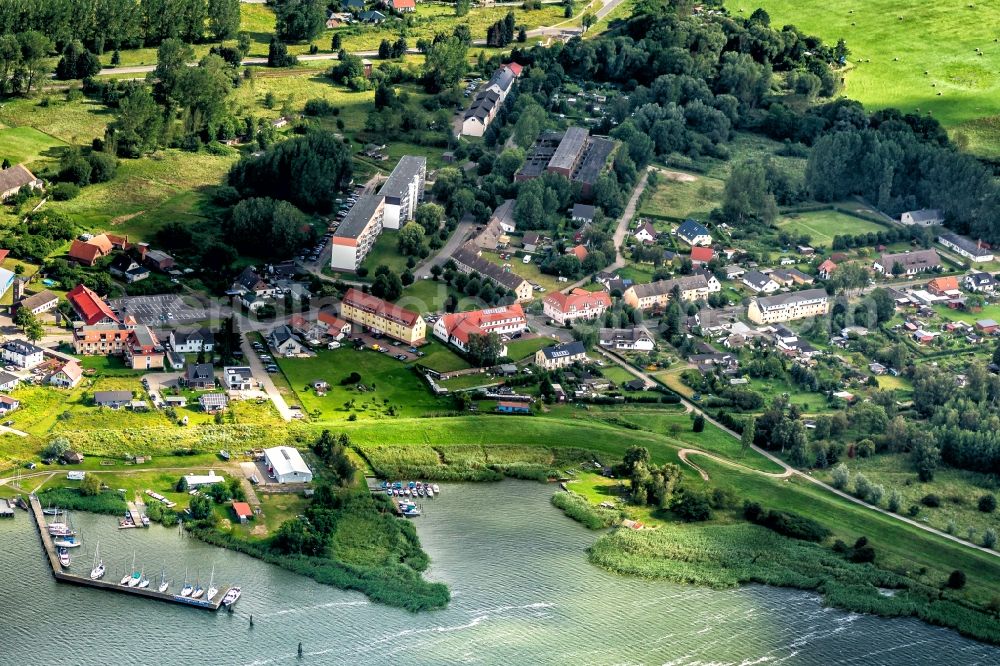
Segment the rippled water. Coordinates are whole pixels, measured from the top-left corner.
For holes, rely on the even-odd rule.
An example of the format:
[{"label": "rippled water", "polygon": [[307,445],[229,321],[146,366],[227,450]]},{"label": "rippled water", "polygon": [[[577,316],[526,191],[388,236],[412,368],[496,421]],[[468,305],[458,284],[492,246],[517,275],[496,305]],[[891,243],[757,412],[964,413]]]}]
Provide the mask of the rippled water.
[{"label": "rippled water", "polygon": [[421,538],[434,563],[428,575],[451,586],[454,599],[447,610],[416,615],[368,602],[361,594],[338,591],[238,554],[216,549],[163,528],[118,531],[112,518],[77,515],[86,542],[74,568],[89,570],[93,544],[99,539],[110,578],[120,577],[134,550],[152,580],[164,565],[177,586],[186,567],[205,584],[214,563],[217,583],[243,585],[244,593],[234,614],[209,612],[56,583],[44,564],[38,538],[28,516],[21,511],[14,521],[0,521],[0,664],[158,664],[294,664],[300,640],[306,653],[301,663],[324,664],[658,664],[1000,664],[1000,650],[961,638],[957,633],[908,620],[886,620],[823,608],[814,594],[757,586],[721,591],[621,578],[587,564],[585,549],[596,537],[548,505],[553,487],[523,481],[497,484],[450,485],[440,497],[423,502],[427,513],[417,523]]}]

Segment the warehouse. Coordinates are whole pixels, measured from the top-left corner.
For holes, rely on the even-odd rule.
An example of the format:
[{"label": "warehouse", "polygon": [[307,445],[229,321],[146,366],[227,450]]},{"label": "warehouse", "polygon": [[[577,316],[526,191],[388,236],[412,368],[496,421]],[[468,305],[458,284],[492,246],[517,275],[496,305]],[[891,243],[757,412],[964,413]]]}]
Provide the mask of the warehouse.
[{"label": "warehouse", "polygon": [[269,474],[277,483],[306,483],[312,481],[312,473],[296,449],[286,446],[279,446],[263,450]]}]

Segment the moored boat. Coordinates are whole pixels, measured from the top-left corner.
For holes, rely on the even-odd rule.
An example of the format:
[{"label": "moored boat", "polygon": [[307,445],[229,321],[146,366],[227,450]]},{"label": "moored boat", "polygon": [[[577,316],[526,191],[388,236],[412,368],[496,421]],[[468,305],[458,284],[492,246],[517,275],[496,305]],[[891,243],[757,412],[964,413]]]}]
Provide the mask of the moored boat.
[{"label": "moored boat", "polygon": [[66,568],[70,567],[71,562],[68,550],[64,548],[60,548],[58,551],[59,560],[62,567]]},{"label": "moored boat", "polygon": [[438,484],[433,484],[432,486],[432,490],[436,493],[440,493],[440,488]]},{"label": "moored boat", "polygon": [[223,598],[221,603],[225,606],[230,606],[236,602],[240,598],[241,594],[241,588],[237,586],[230,589]]},{"label": "moored boat", "polygon": [[98,580],[104,577],[106,570],[105,565],[99,555],[99,541],[95,550],[94,562],[90,574],[91,579]]},{"label": "moored boat", "polygon": [[53,545],[59,548],[73,548],[80,547],[81,543],[77,542],[73,536],[66,537],[53,540]]}]

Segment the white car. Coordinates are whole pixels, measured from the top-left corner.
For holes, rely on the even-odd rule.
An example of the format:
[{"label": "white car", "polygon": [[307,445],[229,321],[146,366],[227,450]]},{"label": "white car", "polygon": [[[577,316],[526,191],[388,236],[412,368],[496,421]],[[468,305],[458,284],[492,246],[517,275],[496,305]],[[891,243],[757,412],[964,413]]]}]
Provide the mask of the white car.
[{"label": "white car", "polygon": [[525,255],[523,258],[523,262],[524,264],[528,264],[530,263],[532,259],[532,255],[528,254],[530,255]]}]

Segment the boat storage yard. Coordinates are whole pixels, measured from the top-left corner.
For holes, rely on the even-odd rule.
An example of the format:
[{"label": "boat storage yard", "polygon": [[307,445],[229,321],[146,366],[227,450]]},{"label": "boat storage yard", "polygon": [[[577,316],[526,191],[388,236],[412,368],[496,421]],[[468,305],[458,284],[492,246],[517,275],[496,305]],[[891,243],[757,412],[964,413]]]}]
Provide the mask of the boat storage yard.
[{"label": "boat storage yard", "polygon": [[63,570],[59,560],[59,555],[47,528],[41,504],[35,495],[30,495],[30,509],[40,536],[43,549],[51,566],[53,575],[58,581],[127,594],[210,610],[218,610],[221,606],[232,588],[221,586],[214,600],[195,599],[167,592],[160,592],[154,589],[123,586],[114,581],[94,580],[88,576],[70,573]]}]

